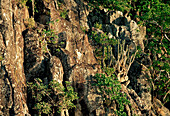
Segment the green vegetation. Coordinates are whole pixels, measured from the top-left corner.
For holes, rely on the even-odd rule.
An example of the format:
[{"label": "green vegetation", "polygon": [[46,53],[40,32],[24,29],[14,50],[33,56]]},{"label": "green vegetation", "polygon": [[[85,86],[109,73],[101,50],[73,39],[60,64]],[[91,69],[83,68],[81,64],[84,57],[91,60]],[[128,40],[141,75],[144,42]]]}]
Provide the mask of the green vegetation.
[{"label": "green vegetation", "polygon": [[2,55],[0,55],[0,62],[4,59]]},{"label": "green vegetation", "polygon": [[48,29],[43,29],[43,31],[39,33],[41,33],[41,38],[39,38],[39,40],[41,44],[42,52],[44,53],[48,53],[51,57],[50,49],[48,48],[48,44],[53,44],[51,45],[58,43],[56,42],[56,38],[58,38],[58,36],[57,36],[55,31],[52,29],[50,29],[46,30]]},{"label": "green vegetation", "polygon": [[[28,94],[31,95],[31,100],[33,100],[33,103],[34,105],[32,109],[37,113],[35,114],[42,115],[46,114],[51,115],[51,114],[53,115],[57,113],[61,113],[61,114],[65,112],[67,115],[69,109],[75,108],[75,106],[73,103],[74,100],[78,99],[77,93],[76,93],[71,85],[71,83],[67,81],[65,83],[66,86],[64,88],[63,84],[53,80],[48,83],[44,84],[42,80],[40,78],[36,78],[35,77],[34,82],[29,82],[27,83],[28,89]],[[59,46],[65,43],[61,42],[58,45],[56,41],[57,37],[58,39],[57,33],[55,30],[51,29],[43,29],[38,31],[40,35],[40,36],[39,40],[41,44],[42,51],[44,54],[45,55],[46,53],[50,55],[51,56],[50,50],[48,47],[48,45],[56,45],[57,47],[61,47]],[[51,21],[47,23],[50,24],[54,24],[54,21]],[[60,20],[55,20],[55,22],[58,22]],[[56,49],[56,51],[60,51],[60,49]],[[28,27],[32,28],[30,26]],[[29,21],[30,22],[33,20]],[[29,19],[31,19],[30,17]],[[28,24],[30,25],[32,24]]]},{"label": "green vegetation", "polygon": [[[100,24],[96,23],[95,26],[96,26],[92,32],[91,35],[91,37],[98,46],[95,51],[95,52],[97,59],[101,60],[102,69],[103,68],[107,65],[111,65],[113,60],[113,58],[112,47],[110,46],[116,45],[117,41],[113,38],[109,38],[109,35],[108,37],[107,33],[97,31],[99,30],[97,29],[101,29],[102,26]],[[107,60],[107,64],[106,63]]]},{"label": "green vegetation", "polygon": [[33,28],[34,28],[36,24],[35,25],[35,21],[34,18],[30,17],[32,18],[25,19],[24,22],[28,29]]},{"label": "green vegetation", "polygon": [[[59,47],[61,47],[59,46],[65,43],[60,42],[58,46],[57,41],[57,37],[58,39],[57,32],[55,30],[51,29],[43,29],[42,31],[39,30],[40,35],[41,33],[41,38],[40,36],[39,41],[40,41],[43,53],[48,53],[51,57],[50,48],[49,50],[48,45],[56,45],[58,48],[57,47],[56,51],[60,51]],[[52,21],[48,22],[48,24],[50,24],[54,25],[54,21]],[[60,21],[58,20],[59,19],[55,20],[55,23],[56,22]]]},{"label": "green vegetation", "polygon": [[119,105],[116,106],[116,112],[115,110],[116,115],[121,116],[126,116],[126,112],[123,111],[125,110],[124,106],[130,104],[130,103],[127,99],[126,95],[125,94],[121,92],[121,86],[120,82],[119,82],[114,74],[110,75],[112,76],[107,76],[104,74],[96,74],[94,78],[95,79],[95,83],[93,83],[93,85],[98,87],[98,91],[100,95],[101,95],[105,105],[108,107],[114,105],[115,105],[113,101],[117,101],[115,102]]},{"label": "green vegetation", "polygon": [[76,93],[71,85],[71,83],[67,81],[65,82],[66,86],[65,88],[62,84],[56,81],[50,81],[50,83],[45,85],[41,79],[39,78],[36,79],[34,79],[34,82],[28,82],[28,93],[30,93],[32,98],[34,101],[34,105],[33,109],[40,115],[45,114],[52,114],[56,113],[56,109],[58,113],[65,111],[66,109],[68,110],[72,108],[75,108],[75,106],[73,103],[74,100],[78,99],[77,93]]},{"label": "green vegetation", "polygon": [[67,18],[68,14],[67,10],[65,9],[62,11],[60,11],[60,16],[65,19]]},{"label": "green vegetation", "polygon": [[[170,82],[169,75],[170,69],[169,65],[170,63],[170,59],[169,42],[170,40],[168,36],[170,29],[169,27],[170,23],[170,3],[169,1],[161,0],[113,0],[86,0],[89,4],[90,6],[95,7],[101,6],[108,9],[109,10],[119,10],[132,16],[133,19],[136,20],[139,25],[146,26],[147,30],[147,38],[148,38],[146,42],[145,47],[146,48],[144,52],[151,58],[151,63],[150,67],[148,67],[150,72],[152,76],[151,82],[153,83],[153,88],[152,88],[154,92],[153,95],[154,96],[162,100],[163,104],[170,101]],[[137,54],[139,58],[141,54],[141,50],[140,49],[138,53]]]},{"label": "green vegetation", "polygon": [[[95,46],[99,46],[96,49],[95,53],[97,58],[101,64],[103,71],[106,74],[96,74],[94,77],[94,81],[93,85],[96,86],[99,93],[101,95],[105,105],[108,107],[109,106],[111,106],[115,104],[114,102],[116,102],[116,104],[118,104],[115,111],[113,112],[117,115],[126,115],[125,109],[125,105],[129,105],[130,102],[128,101],[126,96],[125,94],[121,92],[121,86],[120,82],[122,79],[127,77],[127,74],[130,67],[134,60],[135,56],[135,54],[129,56],[129,49],[127,45],[125,50],[125,41],[123,41],[121,42],[118,38],[118,42],[117,40],[113,38],[109,38],[108,34],[101,31],[102,27],[100,24],[96,23],[91,34],[91,37],[97,45]],[[112,52],[114,46],[116,46],[116,44],[118,48],[117,59],[114,56]],[[119,76],[122,75],[122,77]],[[124,72],[126,73],[121,73]]]},{"label": "green vegetation", "polygon": [[101,30],[102,28],[102,24],[96,23],[95,22],[94,27]]}]

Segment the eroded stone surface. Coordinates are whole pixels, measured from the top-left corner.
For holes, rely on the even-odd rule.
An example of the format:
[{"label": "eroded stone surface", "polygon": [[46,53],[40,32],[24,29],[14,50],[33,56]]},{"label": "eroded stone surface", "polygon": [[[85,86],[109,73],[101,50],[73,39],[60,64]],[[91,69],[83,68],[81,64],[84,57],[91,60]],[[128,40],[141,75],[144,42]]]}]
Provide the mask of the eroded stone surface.
[{"label": "eroded stone surface", "polygon": [[[89,39],[88,34],[83,32],[83,30],[87,32],[92,30],[92,28],[96,22],[102,24],[103,30],[98,29],[98,32],[105,32],[109,33],[109,38],[119,38],[126,41],[128,45],[132,47],[130,52],[133,53],[136,49],[136,45],[138,45],[144,50],[143,40],[145,39],[146,31],[145,27],[139,27],[130,17],[124,16],[122,12],[118,11],[108,11],[102,8],[98,11],[95,9],[90,9],[87,7],[87,3],[84,3],[80,0],[63,0],[61,8],[58,6],[56,1],[48,2],[44,1],[42,2],[43,6],[46,10],[50,11],[50,15],[45,15],[55,24],[43,25],[48,21],[42,22],[39,20],[33,29],[26,29],[24,19],[28,19],[30,16],[27,7],[20,7],[12,0],[2,0],[1,2],[0,37],[0,55],[4,59],[0,59],[0,115],[19,115],[17,116],[29,115],[28,108],[29,102],[27,105],[26,88],[26,80],[30,81],[36,78],[41,78],[44,82],[44,84],[48,84],[50,80],[56,80],[61,83],[65,81],[70,81],[75,90],[78,94],[79,98],[76,102],[76,109],[72,113],[76,116],[80,116],[87,115],[91,116],[98,115],[112,115],[113,111],[116,107],[116,104],[107,108],[109,109],[106,112],[102,98],[96,91],[95,87],[91,86],[92,77],[97,73],[102,73],[100,66],[96,60],[94,53],[94,48],[95,44]],[[149,88],[151,88],[148,82],[148,78],[150,78],[150,74],[144,65],[149,65],[149,62],[141,60],[141,62],[134,61],[126,77],[128,77],[121,82],[128,82],[125,84],[122,83],[122,89],[125,94],[132,105],[126,105],[125,108],[128,116],[133,115],[169,115],[169,110],[162,106],[160,100],[155,100],[153,105],[151,101],[151,92]],[[50,50],[46,49],[45,53],[43,48],[45,44],[41,43],[42,36],[40,32],[45,28],[54,29],[58,38],[55,38],[56,44],[50,44],[47,46]],[[66,10],[67,14],[65,19],[60,16],[60,12]],[[59,22],[55,22],[58,18]],[[115,47],[115,55],[117,49]],[[156,110],[152,110],[155,106]]]},{"label": "eroded stone surface", "polygon": [[1,12],[1,17],[3,21],[4,22],[0,24],[0,32],[1,30],[0,38],[1,43],[0,48],[3,55],[3,59],[1,62],[1,68],[4,72],[4,75],[2,72],[1,79],[1,85],[0,83],[1,89],[1,93],[0,97],[2,101],[0,102],[1,104],[1,114],[4,115],[16,115],[16,116],[29,114],[27,105],[26,100],[26,80],[24,72],[24,68],[23,64],[24,60],[24,52],[23,54],[24,48],[24,40],[22,36],[22,32],[26,29],[25,28],[23,21],[24,17],[29,17],[29,14],[25,13],[24,10],[29,10],[24,8],[19,8],[16,4],[16,3],[10,0],[2,0],[0,4],[1,8],[0,10]]}]

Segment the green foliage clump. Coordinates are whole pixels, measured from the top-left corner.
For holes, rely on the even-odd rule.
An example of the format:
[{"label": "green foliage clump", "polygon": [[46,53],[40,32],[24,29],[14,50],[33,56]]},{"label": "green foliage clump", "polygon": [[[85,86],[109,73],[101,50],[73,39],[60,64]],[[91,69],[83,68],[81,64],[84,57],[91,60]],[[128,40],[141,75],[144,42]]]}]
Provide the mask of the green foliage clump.
[{"label": "green foliage clump", "polygon": [[106,33],[99,33],[96,31],[92,31],[92,36],[94,41],[99,44],[106,45],[104,44],[109,44],[109,39]]},{"label": "green foliage clump", "polygon": [[2,55],[0,55],[0,61],[2,61],[4,59]]},{"label": "green foliage clump", "polygon": [[36,25],[34,18],[30,17],[32,18],[25,19],[24,22],[24,23],[27,27],[27,28],[31,29],[29,28],[34,28]]},{"label": "green foliage clump", "polygon": [[[108,33],[101,32],[97,29],[94,29],[91,34],[91,37],[94,41],[99,47],[96,48],[95,52],[97,59],[101,60],[101,64],[103,69],[106,65],[110,65],[111,66],[113,61],[113,57],[112,48],[113,45],[116,45],[117,41],[117,40],[113,38],[108,38],[110,37],[106,34]],[[100,25],[99,27],[101,27]]]},{"label": "green foliage clump", "polygon": [[65,9],[62,11],[60,11],[60,16],[65,19],[67,18],[68,14],[67,10]]},{"label": "green foliage clump", "polygon": [[102,24],[96,23],[95,22],[94,27],[100,29],[101,31],[102,27]]},{"label": "green foliage clump", "polygon": [[[60,45],[57,45],[57,41],[56,39],[58,38],[57,33],[54,29],[42,29],[44,30],[39,30],[40,35],[41,33],[41,38],[40,36],[39,40],[41,44],[42,50],[43,53],[47,53],[51,56],[50,50],[47,45],[56,45],[58,46],[56,47],[60,47]],[[50,24],[54,25],[54,21],[50,21],[50,22],[47,23]],[[61,50],[57,48],[56,51],[60,51]],[[60,20],[55,20],[55,22],[58,22]],[[60,44],[62,45],[64,43],[61,42]]]},{"label": "green foliage clump", "polygon": [[66,84],[66,88],[61,84],[55,81],[51,81],[50,84],[49,84],[59,97],[58,96],[59,102],[58,101],[59,112],[60,112],[64,109],[68,109],[68,110],[76,107],[73,103],[74,100],[78,99],[78,94],[75,92],[74,91],[73,87],[72,87],[70,82],[66,81],[65,84]]},{"label": "green foliage clump", "polygon": [[50,30],[42,29],[44,30],[40,33],[42,34],[40,39],[39,40],[41,44],[43,54],[44,53],[49,53],[47,54],[51,55],[50,50],[47,45],[50,44],[56,44],[56,38],[58,38],[58,36],[57,36],[55,31],[52,29],[48,29]]},{"label": "green foliage clump", "polygon": [[117,105],[117,110],[115,111],[116,115],[122,116],[122,115],[126,116],[126,112],[123,111],[125,110],[124,106],[130,104],[129,100],[127,100],[127,98],[125,94],[121,92],[121,85],[119,81],[117,80],[115,75],[113,73],[112,76],[107,76],[104,74],[96,74],[94,78],[95,80],[93,84],[93,85],[97,87],[98,89],[99,95],[100,93],[104,102],[107,107],[113,105],[113,101],[117,101],[115,102],[119,105]]},{"label": "green foliage clump", "polygon": [[42,34],[45,38],[47,42],[52,44],[56,44],[56,41],[54,39],[59,37],[56,35],[56,31],[52,29],[47,29],[49,30],[43,29]]},{"label": "green foliage clump", "polygon": [[87,30],[87,28],[82,26],[80,26],[81,30],[85,33]]},{"label": "green foliage clump", "polygon": [[70,82],[66,81],[66,87],[65,87],[60,83],[56,81],[49,81],[51,82],[47,85],[44,84],[41,79],[38,78],[33,81],[35,82],[28,82],[28,92],[31,96],[34,101],[34,105],[33,109],[36,110],[39,115],[46,114],[54,114],[56,110],[60,113],[62,110],[66,109],[68,110],[72,108],[75,108],[75,106],[73,103],[74,100],[78,99],[77,93],[75,92],[74,91],[73,87],[72,87]]}]

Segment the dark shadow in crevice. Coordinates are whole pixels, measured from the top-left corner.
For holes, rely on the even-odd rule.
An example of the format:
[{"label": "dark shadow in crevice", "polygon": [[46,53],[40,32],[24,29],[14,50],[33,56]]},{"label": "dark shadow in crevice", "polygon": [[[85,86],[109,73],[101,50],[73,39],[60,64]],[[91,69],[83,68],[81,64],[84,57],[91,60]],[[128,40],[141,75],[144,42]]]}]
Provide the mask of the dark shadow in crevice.
[{"label": "dark shadow in crevice", "polygon": [[28,0],[26,4],[26,5],[28,8],[29,16],[32,17],[33,16],[33,12],[32,1]]},{"label": "dark shadow in crevice", "polygon": [[118,18],[111,23],[113,23],[119,26],[126,26],[126,24],[130,23],[128,22],[126,17],[120,17]]},{"label": "dark shadow in crevice", "polygon": [[89,111],[87,105],[84,100],[83,98],[80,102],[79,102],[82,107],[81,111],[83,114],[83,116],[89,116]]},{"label": "dark shadow in crevice", "polygon": [[164,106],[170,110],[170,104],[169,106],[170,102],[170,101],[164,104]]},{"label": "dark shadow in crevice", "polygon": [[136,84],[138,84],[137,80],[141,74],[142,68],[142,66],[138,63],[135,61],[134,61],[131,66],[129,70],[128,75],[130,82],[128,86],[128,88],[133,88],[131,89],[135,90],[136,93],[139,93],[141,91],[139,85]]},{"label": "dark shadow in crevice", "polygon": [[[2,101],[6,101],[5,105],[6,103],[7,105],[1,109],[2,111],[2,112],[6,113],[4,112],[8,113],[5,115],[15,115],[14,106],[15,108],[15,100],[14,96],[15,92],[14,91],[14,87],[12,87],[13,84],[11,78],[6,69],[6,68],[2,63],[1,61],[1,68],[0,66],[1,70],[3,70],[5,73],[3,77],[1,74],[2,78],[1,78],[4,82],[4,88],[6,91],[7,92],[3,95],[5,95],[5,99]],[[10,103],[11,101],[10,102],[11,98],[10,100],[11,97],[9,96],[12,96],[12,104]],[[11,108],[8,106],[9,102],[12,107]]]}]

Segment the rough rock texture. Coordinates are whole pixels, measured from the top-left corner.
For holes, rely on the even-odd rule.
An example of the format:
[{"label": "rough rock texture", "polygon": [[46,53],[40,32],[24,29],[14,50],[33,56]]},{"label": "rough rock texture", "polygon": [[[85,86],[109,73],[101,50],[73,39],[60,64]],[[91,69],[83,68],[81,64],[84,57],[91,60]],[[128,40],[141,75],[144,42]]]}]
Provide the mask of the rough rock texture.
[{"label": "rough rock texture", "polygon": [[0,3],[0,8],[1,6],[0,13],[0,17],[2,21],[0,25],[0,49],[1,55],[3,59],[0,64],[1,70],[0,83],[0,115],[24,115],[29,114],[27,105],[26,100],[27,100],[26,89],[27,88],[25,75],[24,70],[24,64],[23,66],[24,60],[24,40],[22,34],[22,33],[25,29],[25,27],[23,21],[26,17],[29,17],[28,10],[26,7],[18,8],[17,5],[10,0],[1,0]]},{"label": "rough rock texture", "polygon": [[[101,97],[101,96],[96,93],[94,87],[92,87],[90,82],[93,76],[97,73],[102,73],[100,66],[96,60],[93,50],[93,44],[88,35],[83,32],[82,28],[89,32],[97,21],[103,26],[103,30],[99,31],[107,32],[111,38],[119,38],[123,40],[125,39],[131,47],[132,52],[136,49],[136,45],[139,45],[144,51],[144,43],[146,31],[144,27],[139,27],[130,17],[124,16],[122,12],[118,11],[114,12],[103,9],[98,10],[88,8],[87,4],[82,2],[81,0],[62,0],[62,5],[58,6],[56,0],[52,0],[51,2],[39,1],[42,6],[40,10],[44,9],[50,13],[50,15],[45,15],[48,19],[41,18],[43,14],[35,14],[38,19],[34,18],[37,22],[33,29],[26,28],[25,26],[29,26],[24,21],[30,17],[31,11],[28,11],[27,7],[17,4],[15,0],[0,0],[0,55],[4,59],[0,59],[0,115],[10,116],[11,115],[22,116],[32,114],[28,110],[28,106],[32,106],[27,101],[26,82],[38,77],[43,79],[46,85],[51,80],[56,80],[61,83],[65,81],[70,81],[75,89],[79,96],[79,99],[76,103],[76,108],[72,114],[78,116],[113,115],[111,113],[112,107],[106,112]],[[153,103],[150,88],[151,87],[147,80],[150,75],[145,65],[135,61],[132,65],[128,73],[128,79],[130,83],[126,85],[122,84],[122,89],[127,95],[127,99],[131,102],[131,106],[126,105],[126,111],[129,116],[134,115],[163,115],[161,116],[170,115],[169,110],[162,106],[160,101],[155,98]],[[41,34],[38,30],[43,30],[43,28],[47,28],[54,29],[59,37],[55,40],[58,44],[46,46],[51,50],[45,53],[44,52],[42,42],[40,42]],[[59,22],[54,22],[54,25],[51,24],[43,26],[49,19],[54,20],[59,19]],[[60,12],[64,10],[67,12],[66,18],[60,17]],[[59,52],[55,50],[59,48]]]}]

